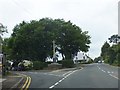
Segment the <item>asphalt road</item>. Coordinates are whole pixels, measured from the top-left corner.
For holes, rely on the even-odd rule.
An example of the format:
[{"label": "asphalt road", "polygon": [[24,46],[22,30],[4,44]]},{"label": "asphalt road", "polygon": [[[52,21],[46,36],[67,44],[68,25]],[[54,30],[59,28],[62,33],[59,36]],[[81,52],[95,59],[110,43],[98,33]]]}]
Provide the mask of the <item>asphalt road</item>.
[{"label": "asphalt road", "polygon": [[108,65],[104,64],[88,64],[90,65],[85,65],[82,69],[72,70],[60,70],[54,71],[50,72],[52,71],[43,72],[39,71],[23,72],[21,73],[29,75],[32,79],[32,81],[29,88],[118,88],[118,69],[119,68]]}]

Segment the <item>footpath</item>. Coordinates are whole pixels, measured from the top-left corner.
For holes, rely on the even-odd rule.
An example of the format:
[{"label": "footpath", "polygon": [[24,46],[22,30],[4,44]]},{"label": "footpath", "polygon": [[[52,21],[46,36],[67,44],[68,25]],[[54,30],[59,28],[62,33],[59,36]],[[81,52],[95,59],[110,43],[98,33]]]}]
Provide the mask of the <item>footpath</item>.
[{"label": "footpath", "polygon": [[[26,80],[26,76],[11,72],[7,75],[1,78],[3,80],[1,81],[1,86],[0,86],[2,88],[2,90],[14,90],[15,89],[15,90],[20,90],[20,88],[22,88],[22,87]],[[2,86],[2,87],[1,86]]]}]

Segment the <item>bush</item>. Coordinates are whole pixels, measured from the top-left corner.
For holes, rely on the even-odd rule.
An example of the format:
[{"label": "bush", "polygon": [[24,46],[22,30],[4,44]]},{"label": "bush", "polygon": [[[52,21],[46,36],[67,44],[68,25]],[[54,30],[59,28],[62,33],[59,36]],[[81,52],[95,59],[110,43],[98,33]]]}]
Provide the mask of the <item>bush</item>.
[{"label": "bush", "polygon": [[62,63],[62,67],[65,68],[63,67],[68,68],[73,68],[74,67],[74,63],[73,60],[63,60]]},{"label": "bush", "polygon": [[38,61],[34,61],[33,64],[33,69],[38,70],[42,69],[46,67],[47,67],[47,63]]},{"label": "bush", "polygon": [[26,68],[26,70],[32,70],[33,68],[33,64],[29,64]]},{"label": "bush", "polygon": [[57,63],[62,64],[62,61],[57,61]]},{"label": "bush", "polygon": [[19,71],[30,70],[33,68],[33,63],[32,62],[27,60],[24,60],[18,64],[18,69]]}]

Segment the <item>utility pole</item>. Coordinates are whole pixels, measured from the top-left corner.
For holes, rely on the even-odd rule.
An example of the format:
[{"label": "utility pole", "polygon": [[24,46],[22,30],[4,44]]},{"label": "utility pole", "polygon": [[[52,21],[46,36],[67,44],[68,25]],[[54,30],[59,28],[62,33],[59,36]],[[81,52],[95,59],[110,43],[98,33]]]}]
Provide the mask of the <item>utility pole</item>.
[{"label": "utility pole", "polygon": [[6,72],[6,61],[5,56],[7,56],[3,53],[2,48],[2,41],[0,39],[0,62],[2,62],[2,76],[5,76]]},{"label": "utility pole", "polygon": [[3,54],[2,61],[2,75],[5,76],[6,74],[6,63],[5,54]]},{"label": "utility pole", "polygon": [[55,50],[56,47],[54,39],[53,42],[53,63],[56,63],[56,59]]}]

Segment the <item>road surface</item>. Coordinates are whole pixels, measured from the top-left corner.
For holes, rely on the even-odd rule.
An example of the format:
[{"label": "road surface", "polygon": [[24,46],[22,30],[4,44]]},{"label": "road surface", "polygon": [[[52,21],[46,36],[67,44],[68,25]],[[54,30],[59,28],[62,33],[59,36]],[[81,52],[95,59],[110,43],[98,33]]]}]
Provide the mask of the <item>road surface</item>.
[{"label": "road surface", "polygon": [[31,77],[32,78],[31,83],[29,88],[116,88],[120,87],[118,85],[118,69],[119,68],[108,65],[104,64],[98,64],[94,63],[96,64],[91,64],[85,65],[82,69],[72,70],[62,70],[62,71],[60,70],[49,72],[34,71],[28,72],[22,72],[22,73],[27,75]]}]

